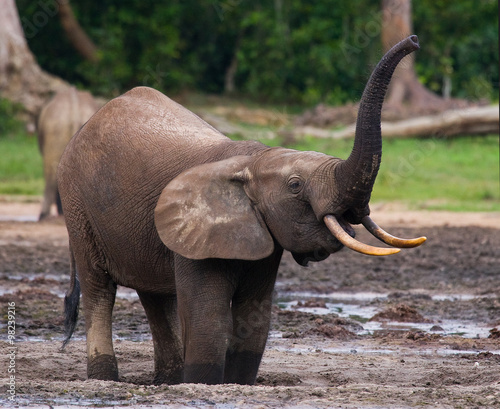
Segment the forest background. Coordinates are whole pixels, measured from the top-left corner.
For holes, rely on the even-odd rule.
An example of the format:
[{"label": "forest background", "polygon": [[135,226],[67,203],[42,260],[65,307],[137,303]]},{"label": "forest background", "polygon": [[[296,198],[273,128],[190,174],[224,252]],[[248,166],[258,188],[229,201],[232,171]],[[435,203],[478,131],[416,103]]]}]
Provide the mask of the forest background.
[{"label": "forest background", "polygon": [[[92,0],[7,0],[19,13],[19,19],[31,52],[2,28],[8,26],[6,7],[0,13],[4,19],[0,27],[0,55],[20,45],[20,49],[10,55],[13,59],[0,60],[0,96],[0,108],[0,200],[11,200],[4,195],[28,195],[28,200],[38,200],[43,188],[41,157],[33,134],[34,121],[41,106],[57,87],[72,85],[89,90],[104,101],[142,84],[154,87],[188,107],[231,137],[257,139],[269,145],[283,145],[300,150],[315,150],[343,158],[348,157],[353,140],[317,139],[303,129],[300,137],[296,137],[297,119],[322,106],[338,106],[355,119],[355,106],[372,69],[384,53],[384,4],[411,4],[410,31],[418,35],[421,46],[412,64],[408,58],[400,64],[415,70],[418,84],[435,93],[441,101],[464,101],[468,104],[498,104],[498,2],[493,0],[442,0],[322,1],[289,0],[255,1],[233,0],[210,1]],[[409,208],[469,211],[500,211],[498,130],[485,136],[470,132],[458,139],[437,131],[424,138],[392,139],[384,132],[384,160],[374,189],[373,202],[398,202]],[[61,22],[68,13],[63,5],[71,5],[77,21],[91,41],[90,53],[85,54],[75,48]],[[28,114],[26,123],[19,123],[20,103]],[[415,103],[408,104],[410,116],[418,115]],[[408,33],[401,29],[400,38],[389,41],[393,45]],[[397,72],[392,82],[403,79]]]},{"label": "forest background", "polygon": [[[65,35],[58,18],[49,18],[58,11],[54,0],[16,0],[21,21],[29,46],[43,69],[98,95],[113,97],[137,85],[149,85],[170,95],[186,91],[218,94],[231,93],[259,102],[296,104],[310,106],[321,102],[331,105],[339,105],[359,99],[369,73],[383,53],[380,37],[383,16],[380,1],[360,0],[346,1],[330,0],[312,1],[296,0],[251,1],[239,0],[182,0],[165,2],[145,0],[79,0],[71,3],[79,23],[98,48],[96,61],[89,61],[79,55]],[[413,26],[422,46],[416,58],[415,68],[420,82],[437,94],[473,100],[498,100],[498,2],[493,0],[419,0],[412,2]]]}]

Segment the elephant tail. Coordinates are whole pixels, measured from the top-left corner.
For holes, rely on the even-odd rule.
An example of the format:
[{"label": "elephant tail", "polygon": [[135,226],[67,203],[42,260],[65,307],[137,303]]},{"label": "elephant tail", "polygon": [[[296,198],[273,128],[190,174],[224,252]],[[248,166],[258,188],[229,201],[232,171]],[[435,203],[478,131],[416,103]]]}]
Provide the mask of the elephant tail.
[{"label": "elephant tail", "polygon": [[62,345],[61,350],[63,350],[69,341],[76,327],[78,318],[80,295],[80,284],[77,275],[76,266],[73,252],[70,245],[70,287],[67,292],[64,299],[65,315],[64,328],[65,326],[65,338]]}]

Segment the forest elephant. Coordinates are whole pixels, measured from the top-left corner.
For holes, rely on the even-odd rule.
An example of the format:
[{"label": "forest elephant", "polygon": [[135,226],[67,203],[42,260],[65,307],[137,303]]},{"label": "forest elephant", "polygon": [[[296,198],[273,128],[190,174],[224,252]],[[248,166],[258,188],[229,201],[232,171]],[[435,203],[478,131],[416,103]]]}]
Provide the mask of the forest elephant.
[{"label": "forest elephant", "polygon": [[[135,289],[146,312],[154,345],[155,383],[254,383],[267,339],[270,323],[272,294],[282,253],[287,249],[300,265],[322,260],[345,246],[365,254],[384,255],[422,244],[426,238],[403,239],[392,236],[377,226],[369,216],[369,200],[380,163],[382,150],[380,116],[384,97],[395,67],[404,56],[419,48],[417,36],[411,36],[394,46],[375,67],[361,98],[354,147],[346,160],[315,152],[304,152],[278,147],[269,147],[254,141],[232,141],[192,113],[156,90],[144,87],[135,88],[109,102],[88,121],[68,144],[58,168],[58,182],[69,235],[71,259],[71,284],[65,299],[66,344],[75,328],[81,291],[86,330],[88,378],[118,380],[118,370],[112,342],[112,314],[117,284]],[[376,237],[394,247],[372,247],[354,239],[353,224],[362,224]]]},{"label": "forest elephant", "polygon": [[56,176],[57,167],[61,156],[68,142],[77,131],[97,110],[99,106],[90,93],[71,87],[57,93],[42,109],[37,122],[37,128],[39,148],[43,158],[43,169],[45,181],[44,196],[39,221],[50,215],[50,211],[53,204],[57,205],[58,214],[63,214],[57,187]]}]

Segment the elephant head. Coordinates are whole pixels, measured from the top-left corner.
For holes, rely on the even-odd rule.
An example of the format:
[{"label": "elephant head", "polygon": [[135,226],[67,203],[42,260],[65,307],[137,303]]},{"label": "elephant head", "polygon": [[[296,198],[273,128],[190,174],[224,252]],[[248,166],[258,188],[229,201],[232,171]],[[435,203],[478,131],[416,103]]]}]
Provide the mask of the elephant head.
[{"label": "elephant head", "polygon": [[283,148],[268,148],[251,155],[238,155],[222,160],[199,165],[182,172],[164,188],[155,210],[155,223],[161,240],[173,251],[191,259],[218,258],[255,260],[270,256],[277,244],[293,254],[296,261],[303,265],[311,260],[318,261],[345,246],[362,253],[373,255],[386,255],[398,252],[400,248],[379,248],[355,241],[351,224],[362,224],[377,238],[394,247],[414,247],[423,243],[427,238],[400,239],[386,233],[370,219],[369,199],[380,164],[382,148],[380,118],[383,101],[394,70],[403,57],[419,48],[417,36],[411,36],[394,46],[382,59],[374,70],[366,86],[360,103],[353,150],[346,160],[315,152],[301,152]]}]

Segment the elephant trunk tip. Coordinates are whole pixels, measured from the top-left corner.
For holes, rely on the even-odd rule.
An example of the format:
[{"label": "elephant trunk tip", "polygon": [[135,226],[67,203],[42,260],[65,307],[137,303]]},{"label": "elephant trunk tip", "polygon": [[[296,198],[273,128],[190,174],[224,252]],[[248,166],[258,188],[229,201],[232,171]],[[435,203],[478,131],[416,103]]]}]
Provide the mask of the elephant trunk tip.
[{"label": "elephant trunk tip", "polygon": [[409,41],[411,41],[414,45],[416,49],[419,49],[420,47],[418,37],[417,35],[412,35],[409,37]]},{"label": "elephant trunk tip", "polygon": [[411,35],[404,40],[399,43],[394,47],[402,46],[402,48],[406,50],[406,54],[408,54],[420,49],[420,47],[419,40],[417,35]]}]

